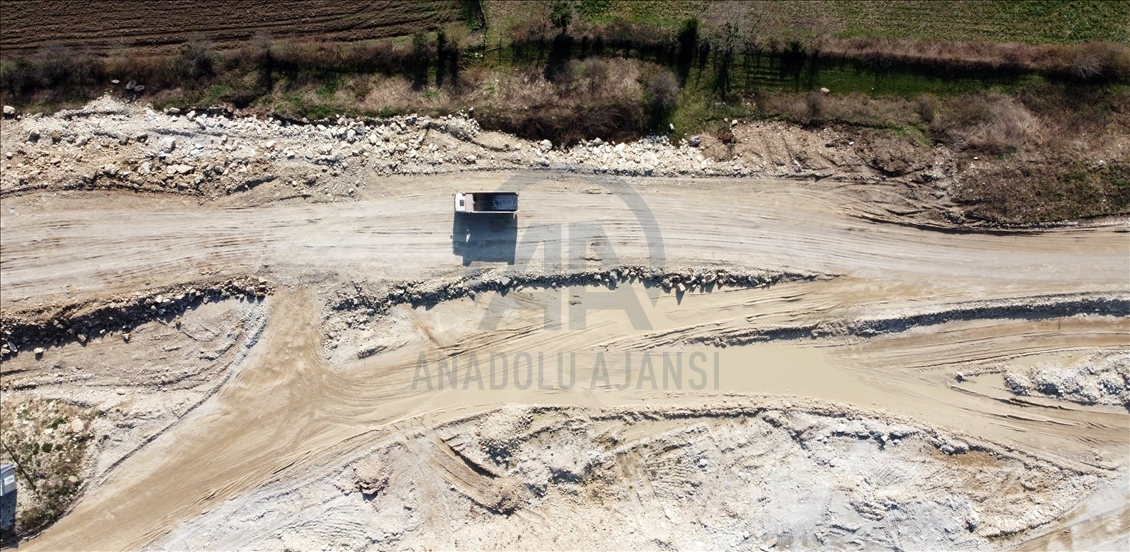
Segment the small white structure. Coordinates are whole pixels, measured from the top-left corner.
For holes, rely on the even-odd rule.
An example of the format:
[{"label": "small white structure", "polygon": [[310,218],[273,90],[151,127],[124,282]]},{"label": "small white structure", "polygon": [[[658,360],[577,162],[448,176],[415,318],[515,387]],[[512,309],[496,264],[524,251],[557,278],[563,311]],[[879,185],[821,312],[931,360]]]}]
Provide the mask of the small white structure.
[{"label": "small white structure", "polygon": [[14,464],[4,464],[0,466],[0,531],[13,531],[15,518],[17,493],[16,472],[16,468]]}]

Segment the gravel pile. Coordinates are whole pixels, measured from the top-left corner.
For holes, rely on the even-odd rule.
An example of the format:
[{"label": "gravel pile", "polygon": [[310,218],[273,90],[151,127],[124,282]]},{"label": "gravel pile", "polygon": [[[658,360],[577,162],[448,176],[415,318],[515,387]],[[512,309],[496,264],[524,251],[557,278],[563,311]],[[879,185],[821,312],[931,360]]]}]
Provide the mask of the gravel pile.
[{"label": "gravel pile", "polygon": [[1122,351],[1091,356],[1066,365],[1054,362],[1042,363],[1025,370],[1010,370],[1005,373],[1004,380],[1009,390],[1018,395],[1052,397],[1083,404],[1099,404],[1123,406],[1130,410],[1130,352]]},{"label": "gravel pile", "polygon": [[220,107],[183,112],[173,107],[161,112],[106,96],[76,110],[65,110],[49,116],[10,114],[4,118],[0,196],[45,189],[122,189],[217,198],[276,181],[289,185],[294,196],[330,199],[353,196],[366,177],[397,174],[420,175],[483,170],[546,170],[629,176],[768,176],[817,179],[842,174],[855,179],[866,164],[847,141],[831,130],[788,137],[789,130],[759,123],[732,126],[743,144],[726,145],[709,136],[692,136],[674,143],[666,137],[648,137],[632,143],[610,143],[598,138],[566,147],[481,130],[471,113],[460,113],[436,118],[414,115],[377,119],[341,117],[317,121],[248,117]]}]

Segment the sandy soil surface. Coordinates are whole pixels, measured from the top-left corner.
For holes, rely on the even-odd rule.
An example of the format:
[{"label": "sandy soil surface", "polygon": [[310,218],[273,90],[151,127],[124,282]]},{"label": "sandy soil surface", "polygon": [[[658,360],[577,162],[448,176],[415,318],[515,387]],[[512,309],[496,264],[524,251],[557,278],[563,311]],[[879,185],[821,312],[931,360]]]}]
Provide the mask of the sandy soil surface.
[{"label": "sandy soil surface", "polygon": [[[79,187],[49,148],[71,148],[92,126],[184,124],[170,114],[99,110],[95,103],[73,143],[49,133],[66,118],[6,120],[0,155],[39,160],[34,177],[6,175],[0,194],[0,291],[5,337],[0,392],[6,402],[36,395],[65,399],[99,411],[84,493],[65,517],[20,547],[35,549],[740,548],[1126,548],[1130,524],[1130,405],[1126,403],[1130,325],[1130,225],[1125,219],[1036,232],[984,232],[922,227],[881,205],[908,184],[846,174],[802,181],[765,173],[723,178],[677,170],[695,152],[673,145],[668,175],[573,163],[588,152],[528,151],[517,172],[470,162],[415,165],[383,150],[402,122],[348,137],[328,128],[304,142],[301,127],[290,141],[313,152],[226,164],[193,185],[197,166],[158,146],[159,136],[115,138],[76,163],[161,166],[159,184],[116,170]],[[479,188],[521,190],[521,210],[516,218],[455,218],[450,194]],[[265,123],[230,119],[208,130],[221,145]],[[340,144],[368,143],[370,157],[315,152],[332,138]],[[316,194],[297,175],[316,175]],[[281,176],[239,187],[264,172]]]}]

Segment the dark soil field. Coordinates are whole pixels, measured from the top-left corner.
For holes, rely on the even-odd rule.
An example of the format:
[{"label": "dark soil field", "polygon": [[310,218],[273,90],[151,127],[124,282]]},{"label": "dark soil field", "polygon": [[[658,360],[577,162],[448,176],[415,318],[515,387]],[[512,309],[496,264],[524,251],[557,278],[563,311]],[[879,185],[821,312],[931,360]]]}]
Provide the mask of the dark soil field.
[{"label": "dark soil field", "polygon": [[31,51],[50,45],[62,45],[78,51],[110,52],[139,47],[169,46],[191,41],[206,41],[218,46],[248,39],[259,33],[273,38],[310,37],[336,41],[348,41],[408,35],[434,25],[457,20],[461,14],[458,0],[391,0],[364,2],[333,0],[314,2],[297,0],[232,2],[220,0],[173,0],[158,2],[139,2],[116,0],[94,2],[69,0],[60,1],[27,0],[3,2],[0,47],[6,54]]}]

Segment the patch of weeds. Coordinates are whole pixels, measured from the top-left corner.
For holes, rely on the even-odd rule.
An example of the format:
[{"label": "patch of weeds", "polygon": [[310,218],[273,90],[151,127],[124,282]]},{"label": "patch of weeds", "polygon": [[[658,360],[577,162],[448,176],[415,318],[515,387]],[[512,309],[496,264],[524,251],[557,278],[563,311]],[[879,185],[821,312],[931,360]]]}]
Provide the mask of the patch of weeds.
[{"label": "patch of weeds", "polygon": [[341,86],[340,79],[334,78],[329,78],[324,81],[317,87],[315,91],[318,96],[325,99],[329,99],[333,97]]},{"label": "patch of weeds", "polygon": [[608,19],[608,15],[612,7],[612,0],[581,0],[577,6],[576,10],[582,19],[589,22],[603,22]]},{"label": "patch of weeds", "polygon": [[232,86],[225,84],[218,84],[210,87],[204,95],[202,99],[204,105],[214,105],[226,100],[232,96],[234,92],[234,88]]},{"label": "patch of weeds", "polygon": [[965,213],[972,218],[1006,224],[1022,224],[1124,214],[1130,211],[1130,165],[1115,163],[1099,165],[1078,161],[1065,168],[1060,164],[1027,164],[1013,167],[1005,166],[992,168],[966,178],[955,196],[956,200],[969,206]]},{"label": "patch of weeds", "polygon": [[1015,158],[1019,150],[1015,147],[1010,147],[999,153],[993,155],[993,158],[997,160],[1007,160]]},{"label": "patch of weeds", "polygon": [[27,535],[41,530],[55,521],[69,508],[81,491],[87,450],[93,439],[91,423],[95,416],[94,411],[57,400],[31,397],[22,400],[8,396],[0,405],[0,460],[16,463],[19,489],[15,535]]}]

